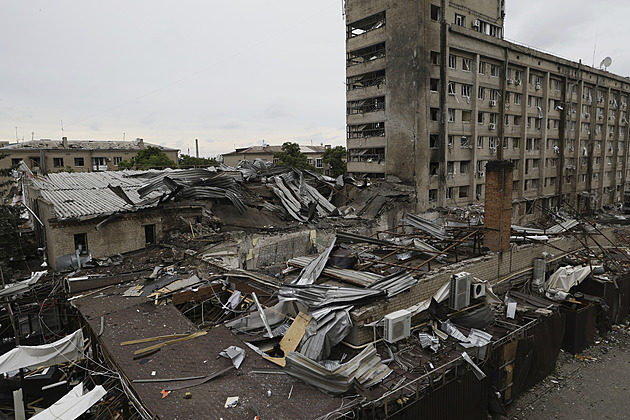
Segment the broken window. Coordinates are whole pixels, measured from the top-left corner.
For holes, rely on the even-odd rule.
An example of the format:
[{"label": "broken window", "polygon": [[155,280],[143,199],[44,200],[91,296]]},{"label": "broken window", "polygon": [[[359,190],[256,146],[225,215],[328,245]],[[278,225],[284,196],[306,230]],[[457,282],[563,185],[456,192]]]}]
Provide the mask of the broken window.
[{"label": "broken window", "polygon": [[469,137],[467,136],[462,136],[461,139],[461,147],[464,148],[468,148],[470,145]]},{"label": "broken window", "polygon": [[476,187],[476,199],[479,200],[482,198],[483,188],[483,184],[477,184]]},{"label": "broken window", "polygon": [[440,17],[440,7],[432,4],[430,14],[431,12],[431,20],[435,21],[439,21]]},{"label": "broken window", "polygon": [[522,94],[518,93],[514,93],[514,99],[513,101],[515,105],[521,105],[522,101]]},{"label": "broken window", "polygon": [[348,138],[355,138],[376,137],[380,137],[385,136],[385,122],[378,122],[374,123],[371,123],[355,125],[348,125]]},{"label": "broken window", "polygon": [[77,250],[82,254],[87,254],[88,250],[87,234],[85,233],[81,233],[79,234],[75,234],[74,237],[74,246],[75,250]]},{"label": "broken window", "polygon": [[468,198],[469,196],[469,186],[460,186],[459,189],[459,198]]},{"label": "broken window", "polygon": [[438,192],[437,189],[430,189],[429,192],[429,201],[432,202],[437,201],[438,196]]},{"label": "broken window", "polygon": [[156,229],[155,224],[149,224],[151,225],[146,225],[144,226],[145,236],[145,242],[146,246],[156,244]]},{"label": "broken window", "polygon": [[429,137],[429,144],[430,148],[438,148],[439,144],[439,135],[437,134],[431,134]]},{"label": "broken window", "polygon": [[386,15],[384,11],[368,17],[347,25],[347,38],[355,37],[379,28],[384,27],[386,23]]},{"label": "broken window", "polygon": [[385,111],[385,98],[386,97],[382,96],[377,97],[347,102],[347,115],[362,114],[372,112],[381,111]]},{"label": "broken window", "polygon": [[40,167],[40,158],[38,157],[30,157],[31,163],[31,167]]},{"label": "broken window", "polygon": [[376,60],[385,57],[386,53],[386,46],[385,41],[381,43],[377,44],[356,50],[348,52],[347,55],[347,66],[351,66]]},{"label": "broken window", "polygon": [[53,158],[53,167],[56,168],[62,168],[64,167],[64,163],[63,158]]},{"label": "broken window", "polygon": [[472,60],[467,58],[463,58],[462,61],[462,70],[466,72],[470,72],[471,70],[472,64]]},{"label": "broken window", "polygon": [[366,148],[362,149],[348,149],[348,157],[349,161],[356,162],[376,162],[380,164],[385,161],[385,148]]},{"label": "broken window", "polygon": [[440,63],[440,53],[435,51],[431,51],[430,56],[432,66],[433,65],[439,65]]},{"label": "broken window", "polygon": [[447,176],[448,176],[452,177],[454,174],[454,162],[450,161],[451,162],[447,162]]},{"label": "broken window", "polygon": [[460,173],[462,174],[466,174],[470,172],[470,161],[461,161],[460,164]]},{"label": "broken window", "polygon": [[435,162],[431,161],[429,165],[429,175],[432,176],[436,176],[438,175],[439,167],[439,162]]},{"label": "broken window", "polygon": [[469,98],[470,98],[471,95],[472,85],[462,84],[461,93],[462,91],[462,97]]},{"label": "broken window", "polygon": [[493,77],[499,77],[500,73],[500,66],[492,64],[491,63],[490,70],[490,75]]},{"label": "broken window", "polygon": [[480,86],[478,89],[478,99],[483,100],[485,99],[485,88]]},{"label": "broken window", "polygon": [[520,144],[520,138],[516,138],[516,137],[512,139],[513,145],[513,149],[519,149]]},{"label": "broken window", "polygon": [[466,17],[463,15],[457,14],[456,12],[455,16],[455,20],[454,21],[455,25],[465,27]]},{"label": "broken window", "polygon": [[84,165],[84,158],[80,157],[76,157],[78,158],[74,158],[74,166],[77,167],[83,167]]},{"label": "broken window", "polygon": [[315,161],[315,167],[320,169],[323,168],[323,159],[321,158],[316,158]]},{"label": "broken window", "polygon": [[11,166],[14,167],[18,166],[22,160],[21,158],[12,158],[11,161]]},{"label": "broken window", "polygon": [[455,110],[453,109],[448,109],[448,122],[454,122],[455,120]]},{"label": "broken window", "polygon": [[513,183],[513,192],[518,192],[519,190],[520,185],[519,180],[514,180]]},{"label": "broken window", "polygon": [[483,124],[484,122],[484,112],[479,111],[478,114],[477,122],[480,124]]},{"label": "broken window", "polygon": [[481,74],[485,74],[486,67],[486,63],[481,61],[479,63],[479,69],[478,73]]},{"label": "broken window", "polygon": [[456,95],[456,86],[455,82],[448,82],[448,94],[451,95]]},{"label": "broken window", "polygon": [[439,79],[432,79],[434,78],[430,79],[430,91],[435,92],[437,92],[439,89]]},{"label": "broken window", "polygon": [[368,87],[375,86],[379,87],[385,83],[385,70],[379,70],[350,77],[347,78],[347,90],[363,89]]},{"label": "broken window", "polygon": [[457,59],[455,55],[450,55],[449,58],[449,68],[453,69],[457,69],[456,68]]},{"label": "broken window", "polygon": [[448,199],[452,199],[453,197],[453,187],[447,187],[446,192],[446,198]]},{"label": "broken window", "polygon": [[440,109],[438,108],[430,108],[430,117],[431,121],[439,121],[440,111]]},{"label": "broken window", "polygon": [[465,123],[470,123],[471,121],[471,115],[473,113],[469,110],[462,110],[462,122]]},{"label": "broken window", "polygon": [[482,147],[483,149],[484,140],[483,136],[478,136],[477,139],[477,148],[481,149]]}]

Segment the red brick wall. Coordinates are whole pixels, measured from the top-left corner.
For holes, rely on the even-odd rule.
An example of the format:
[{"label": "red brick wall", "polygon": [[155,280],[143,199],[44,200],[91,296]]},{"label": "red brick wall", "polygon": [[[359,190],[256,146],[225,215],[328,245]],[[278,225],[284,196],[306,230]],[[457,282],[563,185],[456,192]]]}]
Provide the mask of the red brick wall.
[{"label": "red brick wall", "polygon": [[484,225],[486,229],[484,233],[484,246],[489,248],[492,251],[504,251],[509,249],[512,207],[512,192],[513,174],[514,164],[508,161],[489,161],[486,166],[486,187],[485,204]]}]

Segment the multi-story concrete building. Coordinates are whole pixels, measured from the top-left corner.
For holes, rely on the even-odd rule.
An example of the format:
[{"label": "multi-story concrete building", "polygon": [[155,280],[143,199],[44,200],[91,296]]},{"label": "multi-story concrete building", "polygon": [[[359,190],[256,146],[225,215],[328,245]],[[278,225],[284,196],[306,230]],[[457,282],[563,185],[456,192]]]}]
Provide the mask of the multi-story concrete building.
[{"label": "multi-story concrete building", "polygon": [[107,141],[69,140],[64,136],[61,141],[48,139],[36,140],[19,143],[5,144],[0,147],[0,155],[7,155],[0,160],[0,168],[7,168],[23,160],[34,172],[44,173],[65,171],[80,172],[91,172],[113,170],[117,169],[118,164],[123,161],[130,161],[141,150],[149,146],[157,147],[176,163],[178,159],[178,150],[144,142],[142,138],[134,141]]},{"label": "multi-story concrete building", "polygon": [[348,171],[356,175],[376,177],[394,176],[417,186],[418,211],[441,206],[461,206],[484,200],[485,166],[489,160],[511,160],[514,165],[513,184],[513,216],[517,219],[564,202],[582,210],[619,202],[628,178],[628,97],[630,93],[630,79],[574,62],[503,39],[505,0],[422,0],[345,0],[347,29],[347,129]]}]

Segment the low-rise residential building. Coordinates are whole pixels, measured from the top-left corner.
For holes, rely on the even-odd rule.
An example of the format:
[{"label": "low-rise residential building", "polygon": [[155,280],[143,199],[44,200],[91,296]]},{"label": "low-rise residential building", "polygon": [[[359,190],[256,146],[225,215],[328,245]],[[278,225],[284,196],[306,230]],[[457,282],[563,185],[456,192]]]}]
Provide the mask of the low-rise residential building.
[{"label": "low-rise residential building", "polygon": [[[278,159],[274,159],[274,153],[282,151],[282,146],[274,145],[265,145],[263,146],[254,146],[238,148],[233,152],[222,155],[224,164],[235,167],[241,160],[248,160],[252,161],[256,159],[261,159],[265,161],[270,161],[277,165]],[[308,163],[318,169],[328,169],[328,165],[323,163],[323,153],[332,147],[330,145],[308,146],[304,145],[300,145],[300,151],[307,156]]]},{"label": "low-rise residential building", "polygon": [[74,172],[91,172],[116,170],[121,161],[130,161],[141,150],[149,146],[157,147],[173,161],[177,163],[179,150],[145,142],[142,138],[131,141],[68,140],[65,136],[60,141],[47,139],[27,141],[19,143],[5,144],[0,147],[0,156],[7,155],[0,159],[0,168],[7,168],[23,160],[35,173],[59,172],[63,171]]}]

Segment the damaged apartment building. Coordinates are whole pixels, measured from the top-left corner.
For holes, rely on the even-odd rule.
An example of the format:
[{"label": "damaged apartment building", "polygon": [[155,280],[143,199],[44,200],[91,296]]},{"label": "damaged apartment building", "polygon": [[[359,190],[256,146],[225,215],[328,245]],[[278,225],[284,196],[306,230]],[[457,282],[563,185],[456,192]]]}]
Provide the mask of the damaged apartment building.
[{"label": "damaged apartment building", "polygon": [[510,160],[514,165],[513,217],[517,220],[530,220],[543,208],[554,208],[566,203],[583,212],[622,202],[628,176],[628,100],[630,85],[629,79],[607,72],[610,60],[603,60],[599,69],[552,55],[503,39],[505,0],[456,1],[346,0],[345,4],[347,68],[347,131],[348,171],[354,175],[375,178],[393,175],[403,182],[415,185],[418,193],[417,211],[440,207],[459,207],[484,200],[486,193],[486,162],[493,160]]}]

